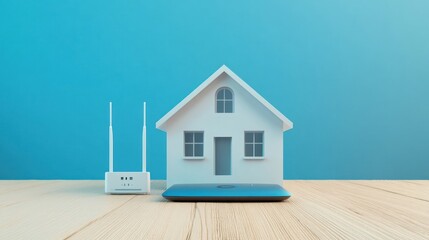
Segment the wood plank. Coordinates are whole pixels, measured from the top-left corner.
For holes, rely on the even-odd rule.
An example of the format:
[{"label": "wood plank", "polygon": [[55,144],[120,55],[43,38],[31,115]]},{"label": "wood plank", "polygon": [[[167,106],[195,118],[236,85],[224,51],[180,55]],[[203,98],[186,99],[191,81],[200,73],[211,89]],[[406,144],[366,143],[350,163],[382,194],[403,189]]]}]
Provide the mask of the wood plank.
[{"label": "wood plank", "polygon": [[162,191],[155,189],[151,195],[146,195],[138,196],[134,198],[126,204],[121,206],[85,228],[71,235],[69,239],[117,239],[121,238],[128,239],[186,239],[192,226],[192,219],[195,213],[195,203],[181,203],[169,202],[160,196]]},{"label": "wood plank", "polygon": [[0,195],[4,194],[5,193],[10,193],[15,191],[19,191],[25,189],[31,188],[40,185],[50,184],[55,181],[49,181],[29,180],[0,180]]},{"label": "wood plank", "polygon": [[402,183],[404,182],[405,183],[409,183],[419,185],[423,185],[427,186],[429,180],[398,180],[400,181],[396,180],[392,180],[392,182],[396,182],[395,181]]},{"label": "wood plank", "polygon": [[358,238],[362,237],[362,233],[369,232],[372,236],[377,238],[404,239],[408,238],[417,239],[427,239],[429,236],[429,231],[427,227],[429,212],[429,205],[425,202],[390,193],[368,188],[350,183],[339,181],[322,181],[318,182],[294,182],[294,184],[289,184],[292,191],[304,197],[314,196],[317,200],[316,206],[307,206],[306,209],[320,209],[316,212],[324,212],[332,216],[337,222],[337,226],[330,227],[339,227],[345,233],[352,231],[348,237]]},{"label": "wood plank", "polygon": [[51,192],[33,197],[30,201],[24,201],[16,204],[1,208],[0,215],[0,239],[62,239],[68,236],[113,210],[130,200],[135,196],[106,196],[103,191],[103,181],[62,181],[63,187]]},{"label": "wood plank", "polygon": [[0,209],[9,206],[27,201],[33,201],[33,199],[38,197],[41,195],[50,193],[58,191],[64,189],[72,188],[77,185],[81,184],[80,182],[72,181],[31,181],[33,182],[28,184],[22,185],[20,183],[18,188],[7,192],[3,192],[0,196]]},{"label": "wood plank", "polygon": [[[291,210],[295,205],[295,200],[291,199],[291,201],[276,203],[197,203],[197,213],[193,223],[193,228],[190,237],[193,239],[318,239],[316,235],[306,226],[301,223]],[[279,211],[280,204],[285,210]]]},{"label": "wood plank", "polygon": [[369,181],[355,181],[352,183],[358,184],[377,189],[390,192],[409,197],[429,202],[429,181],[398,181],[388,180],[376,181],[373,180]]}]

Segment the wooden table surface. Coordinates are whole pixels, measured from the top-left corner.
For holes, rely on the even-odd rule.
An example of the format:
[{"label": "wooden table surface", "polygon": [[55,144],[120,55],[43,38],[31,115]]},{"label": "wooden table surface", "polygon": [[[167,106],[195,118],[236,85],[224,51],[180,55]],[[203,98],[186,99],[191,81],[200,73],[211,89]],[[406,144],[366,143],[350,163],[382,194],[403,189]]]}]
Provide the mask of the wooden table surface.
[{"label": "wooden table surface", "polygon": [[294,195],[288,200],[283,202],[263,203],[179,203],[166,201],[160,195],[165,187],[164,181],[152,181],[153,191],[151,195],[104,195],[104,181],[0,181],[0,239],[247,239],[409,239],[429,239],[429,181],[285,181],[284,186]]}]

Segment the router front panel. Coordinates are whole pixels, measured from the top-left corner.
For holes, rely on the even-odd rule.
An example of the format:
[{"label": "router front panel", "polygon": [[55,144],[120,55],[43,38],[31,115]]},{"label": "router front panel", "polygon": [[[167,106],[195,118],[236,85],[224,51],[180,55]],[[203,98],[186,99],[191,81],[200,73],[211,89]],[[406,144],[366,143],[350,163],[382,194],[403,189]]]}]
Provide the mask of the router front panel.
[{"label": "router front panel", "polygon": [[150,193],[150,172],[105,172],[105,192],[112,194],[146,194]]}]

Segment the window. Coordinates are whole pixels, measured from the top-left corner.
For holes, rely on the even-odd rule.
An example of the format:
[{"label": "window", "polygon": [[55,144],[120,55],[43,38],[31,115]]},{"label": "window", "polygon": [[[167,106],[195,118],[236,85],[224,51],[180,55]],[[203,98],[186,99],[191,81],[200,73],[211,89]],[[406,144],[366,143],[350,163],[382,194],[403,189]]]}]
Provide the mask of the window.
[{"label": "window", "polygon": [[184,133],[184,147],[185,157],[203,157],[204,133],[202,132],[187,131],[185,132]]},{"label": "window", "polygon": [[245,157],[263,157],[263,134],[265,134],[261,131],[256,131],[252,132],[248,131],[250,132],[245,132]]},{"label": "window", "polygon": [[219,89],[216,94],[216,113],[232,113],[233,111],[233,93],[231,89],[224,87],[223,87]]}]

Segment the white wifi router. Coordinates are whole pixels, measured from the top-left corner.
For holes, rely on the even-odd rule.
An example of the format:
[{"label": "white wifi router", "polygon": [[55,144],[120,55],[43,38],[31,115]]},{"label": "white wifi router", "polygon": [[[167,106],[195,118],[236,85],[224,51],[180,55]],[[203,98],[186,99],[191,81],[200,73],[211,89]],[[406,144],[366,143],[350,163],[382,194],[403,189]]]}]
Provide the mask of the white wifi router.
[{"label": "white wifi router", "polygon": [[143,111],[143,117],[142,148],[142,172],[113,172],[113,139],[112,116],[112,102],[110,102],[110,114],[109,137],[109,171],[105,173],[105,193],[112,194],[150,194],[150,173],[146,171],[146,102],[144,102]]}]

